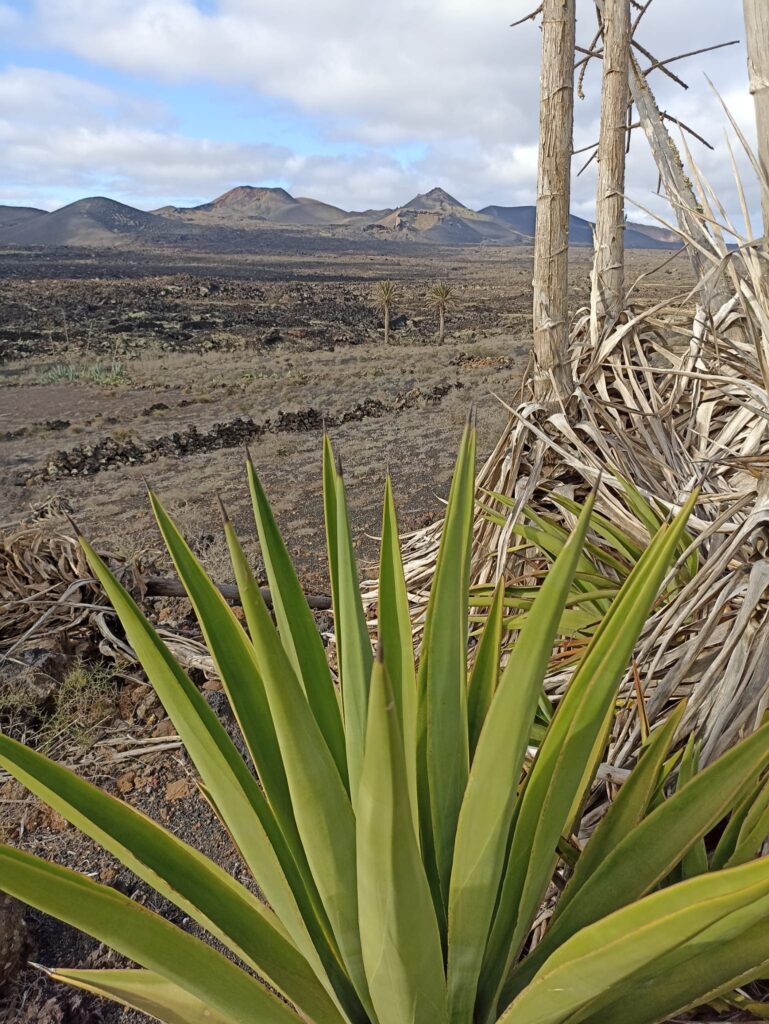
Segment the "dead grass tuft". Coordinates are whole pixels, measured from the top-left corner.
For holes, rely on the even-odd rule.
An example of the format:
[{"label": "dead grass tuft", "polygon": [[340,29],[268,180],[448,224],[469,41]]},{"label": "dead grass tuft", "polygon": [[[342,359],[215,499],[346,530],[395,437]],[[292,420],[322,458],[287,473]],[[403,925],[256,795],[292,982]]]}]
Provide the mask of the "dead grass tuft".
[{"label": "dead grass tuft", "polygon": [[0,729],[9,735],[32,745],[40,752],[53,757],[64,749],[75,748],[78,753],[84,751],[92,745],[103,727],[114,717],[117,706],[117,680],[113,668],[105,663],[87,663],[80,659],[76,659],[58,684],[49,688],[45,695],[31,690],[23,672],[12,678],[7,678],[0,689]]}]

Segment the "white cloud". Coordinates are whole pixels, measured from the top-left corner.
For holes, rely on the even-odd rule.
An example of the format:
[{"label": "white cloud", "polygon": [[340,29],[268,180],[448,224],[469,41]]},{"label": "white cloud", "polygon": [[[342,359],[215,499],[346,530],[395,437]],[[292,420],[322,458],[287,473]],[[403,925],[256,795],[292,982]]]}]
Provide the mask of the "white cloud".
[{"label": "white cloud", "polygon": [[224,143],[203,138],[192,138],[152,125],[158,114],[165,120],[162,110],[123,100],[120,94],[69,75],[37,69],[10,68],[0,75],[0,165],[2,169],[2,201],[36,201],[34,187],[49,197],[46,205],[58,205],[49,195],[56,185],[69,192],[105,191],[124,200],[151,207],[185,196],[192,202],[208,199],[237,182],[287,181],[296,191],[325,197],[339,191],[340,179],[354,206],[368,206],[372,195],[385,194],[400,198],[405,175],[397,161],[372,154],[348,159],[316,155],[298,155],[288,148],[269,144]]},{"label": "white cloud", "polygon": [[[190,0],[35,0],[39,30],[48,42],[100,64],[169,81],[205,80],[249,86],[264,94],[292,102],[301,110],[326,116],[360,139],[378,143],[465,137],[491,142],[529,143],[536,132],[539,32],[534,22],[510,30],[511,6],[499,0],[445,0],[439,7],[431,0],[390,0],[389,4],[372,5],[353,0],[219,0],[204,12]],[[741,34],[739,5],[725,18],[723,0],[680,0],[650,8],[640,36],[660,57],[671,57],[676,49],[688,49]],[[739,50],[728,50],[697,60],[696,64],[744,78],[744,59]],[[594,28],[593,0],[579,0],[580,35],[588,37]],[[597,88],[593,88],[582,112],[598,110]],[[669,82],[656,72],[664,100],[670,92]]]},{"label": "white cloud", "polygon": [[[312,119],[314,130],[329,142],[358,142],[359,156],[301,155],[267,141],[217,143],[180,134],[167,110],[72,77],[39,71],[11,69],[0,75],[0,157],[8,190],[36,180],[49,194],[55,185],[110,188],[146,206],[178,197],[206,198],[236,182],[284,181],[291,189],[351,208],[397,204],[415,191],[440,183],[470,205],[531,202],[535,185],[540,34],[534,22],[509,30],[508,22],[523,11],[500,0],[398,0],[376,6],[355,0],[213,0],[202,9],[188,0],[31,0],[25,32],[40,42],[107,68],[162,82],[199,82],[238,87],[258,100],[266,98]],[[687,93],[656,70],[652,79],[661,104],[718,144],[715,156],[695,143],[696,157],[716,187],[735,192],[719,126],[726,121],[701,71],[706,68],[743,125],[752,123],[752,102],[747,92],[744,52],[737,47],[671,66],[693,83]],[[741,35],[740,4],[714,0],[679,0],[651,6],[639,37],[660,58]],[[662,208],[652,195],[657,177],[644,140],[637,132],[629,165],[628,193],[644,204]],[[575,145],[579,147],[597,138],[599,106],[598,66],[587,77],[587,98],[576,103]],[[595,165],[573,183],[575,212],[592,213]],[[593,0],[578,0],[580,37],[586,42],[594,29]],[[422,155],[405,165],[395,158],[393,146],[419,142]]]}]

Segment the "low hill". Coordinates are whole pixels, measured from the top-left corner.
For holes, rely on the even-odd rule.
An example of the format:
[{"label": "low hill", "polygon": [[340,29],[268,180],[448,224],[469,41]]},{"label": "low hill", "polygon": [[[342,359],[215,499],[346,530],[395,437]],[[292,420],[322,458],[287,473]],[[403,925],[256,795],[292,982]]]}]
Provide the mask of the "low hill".
[{"label": "low hill", "polygon": [[657,241],[669,244],[677,247],[681,245],[681,240],[672,229],[657,225],[651,225],[629,222],[628,226],[632,228],[634,232],[639,233]]},{"label": "low hill", "polygon": [[[492,205],[481,209],[481,213],[504,223],[533,240],[536,226],[536,206],[507,207]],[[625,231],[625,245],[629,248],[667,248],[681,244],[674,234],[666,230],[628,222]],[[593,247],[593,223],[574,215],[569,216],[569,241],[571,245]]]},{"label": "low hill", "polygon": [[435,188],[426,193],[418,195],[402,206],[388,213],[383,217],[365,226],[366,231],[378,238],[400,238],[445,245],[490,242],[505,244],[518,244],[525,241],[518,232],[502,221],[488,216],[484,211],[478,212],[467,207],[441,188]]},{"label": "low hill", "polygon": [[100,247],[130,244],[144,240],[148,242],[172,238],[180,234],[179,228],[167,219],[132,207],[104,197],[91,197],[74,202],[54,212],[26,218],[5,228],[0,225],[0,242],[17,245],[67,246],[93,246]]},{"label": "low hill", "polygon": [[230,227],[247,228],[253,221],[278,224],[304,226],[320,226],[342,224],[350,220],[350,214],[334,206],[309,198],[296,198],[282,188],[246,186],[237,186],[211,201],[191,208],[167,207],[155,211],[158,215],[175,218],[202,225],[214,223]]},{"label": "low hill", "polygon": [[20,224],[40,216],[46,216],[46,211],[37,208],[0,205],[0,231],[5,228],[9,228],[15,225]]},{"label": "low hill", "polygon": [[[192,207],[166,206],[149,213],[102,196],[83,199],[50,213],[35,208],[0,206],[0,243],[23,246],[78,246],[103,247],[168,244],[239,248],[310,245],[316,248],[349,242],[365,245],[373,241],[435,244],[444,246],[488,244],[505,245],[532,245],[536,220],[536,207],[490,205],[476,212],[439,187],[417,195],[398,208],[352,212],[311,198],[294,196],[282,188],[240,185],[205,203]],[[678,239],[666,229],[629,222],[625,234],[626,247],[649,249],[678,247]],[[593,224],[573,214],[570,218],[570,244],[580,246],[593,246]]]}]

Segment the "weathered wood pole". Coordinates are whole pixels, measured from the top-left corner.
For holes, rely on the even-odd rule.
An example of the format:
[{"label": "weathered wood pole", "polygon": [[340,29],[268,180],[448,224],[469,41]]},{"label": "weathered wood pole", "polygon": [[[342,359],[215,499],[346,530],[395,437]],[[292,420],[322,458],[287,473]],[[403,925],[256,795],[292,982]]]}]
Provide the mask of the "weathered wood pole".
[{"label": "weathered wood pole", "polygon": [[[653,92],[632,52],[630,58],[630,93],[639,115],[639,120],[649,143],[664,188],[675,214],[681,233],[703,244],[703,222],[694,188],[686,172],[678,149],[665,125]],[[722,274],[714,275],[712,263],[696,245],[686,242],[686,249],[697,280],[700,284],[700,299],[705,307],[714,312],[731,299],[733,293]],[[600,10],[606,0],[596,0]]]},{"label": "weathered wood pole", "polygon": [[765,181],[761,191],[764,236],[769,236],[769,3],[765,0],[743,0],[746,36],[750,90],[754,98],[758,146],[758,157]]},{"label": "weathered wood pole", "polygon": [[570,395],[573,385],[568,352],[568,230],[573,123],[573,97],[575,38],[575,0],[544,0],[542,24],[542,55],[540,81],[540,126],[537,195],[537,215],[534,252],[533,309],[534,397],[547,406],[555,408]]},{"label": "weathered wood pole", "polygon": [[629,98],[630,0],[604,0],[602,17],[604,46],[596,208],[594,288],[598,319],[611,326],[623,311],[625,299],[624,256],[625,206],[624,202],[627,113]]},{"label": "weathered wood pole", "polygon": [[[691,181],[686,174],[679,151],[665,125],[653,93],[634,56],[630,56],[630,90],[633,101],[637,108],[641,125],[649,143],[664,188],[670,201],[682,232],[698,241],[702,238],[698,215],[698,205]],[[708,260],[694,245],[687,245],[687,250],[698,280],[704,277],[709,268]]]}]

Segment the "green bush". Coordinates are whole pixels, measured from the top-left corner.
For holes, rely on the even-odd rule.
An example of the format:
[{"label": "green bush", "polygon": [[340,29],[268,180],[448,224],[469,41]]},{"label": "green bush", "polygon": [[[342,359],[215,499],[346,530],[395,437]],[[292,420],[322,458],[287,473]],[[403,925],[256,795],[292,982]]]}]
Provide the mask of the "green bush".
[{"label": "green bush", "polygon": [[41,375],[40,383],[53,385],[58,384],[92,384],[104,387],[116,387],[130,383],[130,377],[125,366],[121,363],[113,362],[109,367],[101,364],[80,365],[72,363],[56,364],[52,366]]},{"label": "green bush", "polygon": [[[258,478],[248,465],[256,522],[274,604],[274,623],[229,521],[224,526],[248,628],[241,626],[154,495],[153,509],[229,697],[256,774],[236,749],[212,710],[99,557],[83,542],[88,558],[199,773],[202,788],[268,902],[267,906],[201,854],[149,819],[17,742],[0,739],[0,764],[220,941],[239,963],[110,888],[10,847],[0,848],[0,888],[98,938],[140,965],[131,971],[56,970],[53,975],[176,1024],[281,1024],[302,1019],[320,1024],[650,1023],[762,975],[769,960],[769,859],[754,859],[766,833],[768,724],[700,773],[689,747],[673,795],[665,791],[674,764],[669,755],[681,709],[652,734],[638,763],[583,851],[573,840],[609,736],[617,692],[635,642],[678,550],[693,499],[674,522],[663,524],[622,583],[588,645],[533,757],[531,739],[545,672],[591,524],[591,499],[536,595],[505,665],[499,664],[504,592],[498,589],[468,677],[468,587],[476,439],[468,427],[458,456],[417,667],[390,484],[385,485],[376,653],[372,650],[360,596],[343,480],[325,443],[323,476],[330,574],[336,624],[339,688]],[[533,925],[552,913],[540,941],[533,944]],[[725,821],[719,845],[702,841]]]}]

